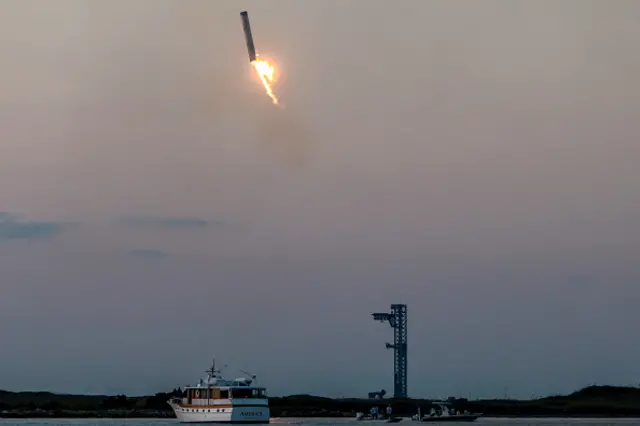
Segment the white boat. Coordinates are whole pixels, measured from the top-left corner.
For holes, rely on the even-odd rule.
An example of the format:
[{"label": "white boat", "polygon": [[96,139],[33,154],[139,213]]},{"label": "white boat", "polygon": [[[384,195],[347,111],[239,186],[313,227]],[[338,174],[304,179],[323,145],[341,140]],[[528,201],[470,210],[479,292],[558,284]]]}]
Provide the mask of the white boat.
[{"label": "white boat", "polygon": [[370,413],[366,414],[362,412],[357,412],[355,420],[358,421],[374,422],[383,423],[397,423],[402,421],[402,417],[399,417],[392,415],[391,406],[389,406],[386,411],[386,415],[378,412],[378,407],[372,407]]},{"label": "white boat", "polygon": [[398,423],[404,419],[401,417],[397,417],[393,416],[389,417],[383,416],[378,417],[369,415],[360,412],[356,414],[355,421],[362,421],[378,423]]},{"label": "white boat", "polygon": [[232,380],[225,380],[215,368],[215,359],[212,366],[207,372],[207,379],[201,379],[197,385],[193,386],[189,385],[185,386],[182,396],[170,399],[168,402],[180,423],[243,423],[264,424],[270,422],[270,411],[265,387],[251,386],[255,377],[249,378],[240,378]]},{"label": "white boat", "polygon": [[449,408],[449,403],[442,401],[434,401],[433,404],[437,405],[438,408],[433,408],[429,414],[422,416],[419,409],[417,415],[412,416],[412,420],[424,422],[473,422],[483,415],[480,413],[458,412],[457,410]]}]

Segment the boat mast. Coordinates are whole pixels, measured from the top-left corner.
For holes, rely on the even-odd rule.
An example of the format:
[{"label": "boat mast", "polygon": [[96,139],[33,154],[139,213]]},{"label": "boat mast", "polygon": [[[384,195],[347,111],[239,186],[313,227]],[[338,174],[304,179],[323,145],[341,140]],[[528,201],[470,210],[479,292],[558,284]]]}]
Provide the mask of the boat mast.
[{"label": "boat mast", "polygon": [[[209,379],[213,378],[216,379],[222,379],[221,372],[223,370],[217,370],[216,368],[215,357],[212,362],[212,366],[207,370],[206,371],[208,374]],[[226,366],[227,365],[223,366],[226,367]]]}]

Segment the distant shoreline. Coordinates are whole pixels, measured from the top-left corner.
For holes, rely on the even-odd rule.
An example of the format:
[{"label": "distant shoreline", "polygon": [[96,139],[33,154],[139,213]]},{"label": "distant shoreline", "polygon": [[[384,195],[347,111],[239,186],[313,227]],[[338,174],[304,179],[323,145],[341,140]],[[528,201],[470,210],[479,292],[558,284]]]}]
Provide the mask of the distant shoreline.
[{"label": "distant shoreline", "polygon": [[[150,413],[148,412],[98,412],[77,411],[71,412],[45,412],[15,411],[9,412],[5,411],[0,413],[0,419],[97,419],[101,418],[106,419],[175,419],[175,415],[171,411]],[[549,415],[483,415],[482,418],[487,419],[548,419],[552,418],[563,419],[624,419],[629,420],[636,419],[640,419],[640,415],[565,415],[551,414]],[[330,419],[339,419],[352,418],[356,415],[353,413],[344,413],[341,415],[325,416],[320,413],[310,413],[307,415],[285,416],[272,416],[271,419],[309,419],[313,418]],[[407,415],[402,417],[408,418],[411,416]]]},{"label": "distant shoreline", "polygon": [[[517,400],[501,399],[472,401],[462,398],[449,398],[448,402],[457,410],[482,413],[484,418],[611,418],[640,419],[640,387],[591,386],[568,395],[547,397],[531,400]],[[175,389],[171,392],[142,397],[83,395],[65,395],[46,392],[16,392],[0,391],[0,418],[140,418],[171,419],[176,417],[166,402],[172,397],[181,395],[181,389]],[[293,396],[268,398],[272,418],[353,418],[357,412],[367,412],[373,407],[391,405],[395,414],[408,418],[420,410],[425,414],[432,406],[432,401],[420,399],[384,399],[344,398],[336,399],[306,395],[291,395]]]},{"label": "distant shoreline", "polygon": [[[71,420],[86,419],[151,419],[156,420],[161,419],[174,420],[177,418],[171,413],[155,414],[129,413],[114,414],[106,413],[95,413],[91,414],[84,412],[76,412],[72,415],[68,413],[38,413],[22,412],[6,413],[0,413],[0,419],[57,419],[62,420],[67,419]],[[560,419],[592,419],[596,420],[611,419],[640,420],[640,415],[626,415],[620,416],[600,415],[536,415],[532,416],[520,415],[492,415],[483,417],[485,419],[547,419],[553,418]],[[272,416],[272,419],[346,419],[354,417],[345,412],[345,415],[339,416],[323,416],[319,415],[276,417]]]}]

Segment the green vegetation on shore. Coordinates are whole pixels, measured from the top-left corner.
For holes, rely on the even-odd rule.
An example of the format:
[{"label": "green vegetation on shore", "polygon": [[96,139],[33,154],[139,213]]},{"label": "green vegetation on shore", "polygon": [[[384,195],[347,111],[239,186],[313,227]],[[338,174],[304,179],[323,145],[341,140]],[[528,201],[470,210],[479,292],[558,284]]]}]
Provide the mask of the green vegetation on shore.
[{"label": "green vegetation on shore", "polygon": [[[166,402],[172,395],[180,395],[180,388],[169,392],[144,397],[72,395],[56,394],[45,392],[16,392],[0,391],[0,417],[175,417]],[[453,406],[457,409],[483,413],[487,416],[605,416],[609,417],[624,416],[640,416],[640,387],[591,386],[568,395],[548,397],[531,400],[508,400],[502,399],[469,401],[465,399],[452,399]],[[430,408],[431,401],[419,399],[388,399],[382,400],[360,399],[335,399],[304,395],[269,398],[272,417],[331,417],[352,416],[359,411],[367,412],[374,404],[380,406],[391,404],[395,413],[402,415],[411,415],[417,412],[418,406],[424,412]]]}]

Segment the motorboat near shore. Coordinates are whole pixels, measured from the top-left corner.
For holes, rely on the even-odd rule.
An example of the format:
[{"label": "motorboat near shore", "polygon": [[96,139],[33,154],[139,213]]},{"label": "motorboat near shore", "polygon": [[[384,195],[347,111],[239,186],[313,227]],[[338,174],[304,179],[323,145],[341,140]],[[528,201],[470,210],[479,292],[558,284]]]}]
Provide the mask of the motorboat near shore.
[{"label": "motorboat near shore", "polygon": [[185,386],[182,396],[170,399],[168,403],[172,408],[179,422],[184,423],[228,423],[235,424],[239,423],[266,424],[270,422],[270,413],[266,389],[267,388],[252,386],[253,378],[239,378],[232,380],[226,380],[220,375],[220,371],[215,369],[215,359],[212,366],[207,372],[207,379],[201,379],[198,384],[193,386],[189,385]]},{"label": "motorboat near shore", "polygon": [[394,416],[390,417],[383,416],[379,417],[374,417],[370,415],[366,415],[362,413],[357,413],[355,421],[362,421],[376,423],[397,423],[403,420],[403,418]]},{"label": "motorboat near shore", "polygon": [[473,422],[483,415],[480,413],[459,412],[454,409],[449,407],[449,403],[442,401],[434,401],[433,403],[438,407],[432,408],[429,414],[422,416],[419,409],[417,414],[413,416],[411,420],[425,422]]},{"label": "motorboat near shore", "polygon": [[372,407],[370,413],[366,414],[358,412],[355,419],[357,421],[363,421],[379,423],[398,423],[404,419],[401,417],[393,416],[391,406],[386,407],[386,414],[378,413],[378,407]]}]

